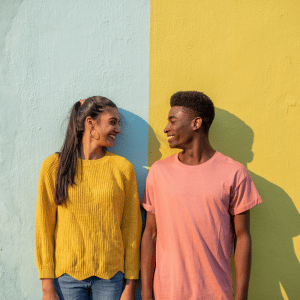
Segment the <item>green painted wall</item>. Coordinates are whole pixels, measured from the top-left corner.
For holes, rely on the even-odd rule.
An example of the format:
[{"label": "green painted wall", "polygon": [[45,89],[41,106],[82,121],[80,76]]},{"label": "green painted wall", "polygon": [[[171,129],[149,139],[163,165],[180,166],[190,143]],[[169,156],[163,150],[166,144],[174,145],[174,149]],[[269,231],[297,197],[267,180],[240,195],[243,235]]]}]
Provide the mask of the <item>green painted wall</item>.
[{"label": "green painted wall", "polygon": [[143,191],[147,170],[142,166],[147,166],[148,130],[148,107],[150,4],[148,0],[74,1],[53,0],[49,1],[26,0],[22,1],[2,0],[0,4],[0,196],[0,299],[15,300],[28,299],[33,300],[42,298],[41,282],[38,278],[34,255],[34,229],[37,183],[41,164],[46,157],[60,150],[66,129],[68,113],[73,103],[80,99],[95,95],[103,95],[113,100],[120,108],[122,120],[122,132],[119,136],[112,151],[127,157],[134,164],[138,180],[140,195]]}]

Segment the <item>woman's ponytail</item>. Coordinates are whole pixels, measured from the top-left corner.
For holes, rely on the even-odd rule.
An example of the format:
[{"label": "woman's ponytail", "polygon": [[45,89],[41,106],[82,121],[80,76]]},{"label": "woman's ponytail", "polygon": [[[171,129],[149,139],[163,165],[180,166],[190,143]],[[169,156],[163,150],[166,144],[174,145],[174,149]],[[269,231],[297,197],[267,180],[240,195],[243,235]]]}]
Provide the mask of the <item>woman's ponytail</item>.
[{"label": "woman's ponytail", "polygon": [[78,112],[80,105],[80,101],[76,102],[72,108],[68,125],[65,140],[63,146],[59,155],[59,164],[56,177],[55,186],[54,200],[57,205],[62,204],[64,200],[68,197],[68,187],[74,183],[75,174],[76,174],[78,160],[80,156],[82,135],[83,135],[83,129],[78,127]]}]

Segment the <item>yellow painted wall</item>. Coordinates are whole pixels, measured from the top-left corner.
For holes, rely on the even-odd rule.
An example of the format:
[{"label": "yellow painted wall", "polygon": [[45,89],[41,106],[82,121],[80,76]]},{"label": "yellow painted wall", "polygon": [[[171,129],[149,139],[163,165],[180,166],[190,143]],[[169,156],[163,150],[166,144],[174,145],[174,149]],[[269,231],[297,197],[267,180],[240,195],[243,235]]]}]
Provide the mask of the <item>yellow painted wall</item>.
[{"label": "yellow painted wall", "polygon": [[210,133],[210,140],[215,148],[241,162],[247,167],[265,203],[251,210],[251,229],[253,241],[253,263],[249,297],[250,300],[300,299],[300,175],[300,38],[300,1],[254,0],[250,1],[224,0],[151,0],[150,58],[149,143],[149,163],[172,154],[163,131],[166,124],[170,96],[175,92],[181,90],[198,90],[207,94],[216,105],[216,118]]}]

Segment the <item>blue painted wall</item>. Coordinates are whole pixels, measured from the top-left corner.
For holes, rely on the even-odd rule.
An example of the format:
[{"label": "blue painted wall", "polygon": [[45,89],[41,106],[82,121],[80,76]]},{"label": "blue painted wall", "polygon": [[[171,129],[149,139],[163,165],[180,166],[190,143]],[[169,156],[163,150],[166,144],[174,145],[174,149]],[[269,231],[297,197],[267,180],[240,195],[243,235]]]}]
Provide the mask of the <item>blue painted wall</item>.
[{"label": "blue painted wall", "polygon": [[0,298],[12,300],[29,299],[41,299],[41,284],[38,278],[34,257],[34,228],[37,181],[42,161],[61,147],[65,133],[69,111],[74,102],[92,95],[103,95],[114,101],[120,109],[122,120],[122,133],[111,151],[127,157],[134,165],[136,170],[140,194],[142,196],[146,174],[148,139],[148,106],[150,6],[150,0],[120,0],[100,1],[96,0],[62,1],[58,0],[46,1],[25,0],[21,1],[2,0],[0,12],[0,100],[1,104],[0,119]]}]

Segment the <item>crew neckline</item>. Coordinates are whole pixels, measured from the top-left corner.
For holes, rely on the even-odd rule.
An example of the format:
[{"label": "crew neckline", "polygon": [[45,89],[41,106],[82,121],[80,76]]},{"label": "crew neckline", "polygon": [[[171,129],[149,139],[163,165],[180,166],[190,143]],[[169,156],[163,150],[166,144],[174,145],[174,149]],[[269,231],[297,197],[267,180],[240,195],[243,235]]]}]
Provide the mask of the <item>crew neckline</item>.
[{"label": "crew neckline", "polygon": [[220,153],[221,152],[215,151],[214,155],[209,159],[203,163],[195,165],[188,165],[181,162],[178,157],[179,153],[175,154],[174,157],[175,164],[179,167],[187,169],[197,168],[201,168],[209,166],[216,158],[217,157],[218,157]]},{"label": "crew neckline", "polygon": [[106,151],[105,155],[101,158],[93,160],[79,159],[78,161],[84,166],[92,166],[100,164],[106,161],[108,161],[106,160],[114,154],[108,151]]}]

